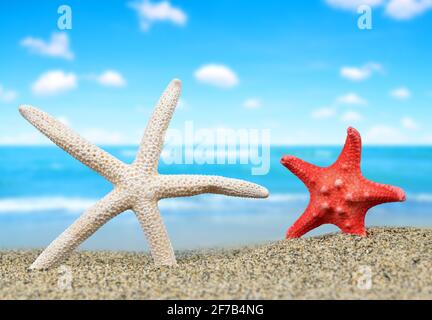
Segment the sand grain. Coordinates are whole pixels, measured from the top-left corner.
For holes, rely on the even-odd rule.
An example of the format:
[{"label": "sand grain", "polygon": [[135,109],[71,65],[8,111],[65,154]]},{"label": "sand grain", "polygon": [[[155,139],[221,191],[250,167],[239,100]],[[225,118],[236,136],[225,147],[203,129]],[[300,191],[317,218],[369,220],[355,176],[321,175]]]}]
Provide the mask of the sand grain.
[{"label": "sand grain", "polygon": [[[309,299],[432,299],[432,229],[398,228],[368,228],[369,239],[340,234],[333,234],[320,237],[298,239],[236,249],[178,252],[178,268],[154,267],[149,255],[141,253],[109,252],[75,252],[64,265],[71,271],[72,289],[67,287],[68,274],[58,268],[49,271],[31,272],[26,270],[41,251],[0,251],[0,299]],[[362,282],[365,268],[372,270],[372,287],[366,290],[367,282]]]}]

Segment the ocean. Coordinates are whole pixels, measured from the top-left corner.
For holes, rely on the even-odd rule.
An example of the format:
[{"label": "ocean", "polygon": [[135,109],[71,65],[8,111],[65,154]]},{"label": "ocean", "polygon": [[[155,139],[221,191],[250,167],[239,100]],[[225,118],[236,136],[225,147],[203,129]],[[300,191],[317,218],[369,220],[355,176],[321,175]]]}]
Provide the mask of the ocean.
[{"label": "ocean", "polygon": [[[258,183],[268,188],[271,194],[268,199],[241,199],[215,195],[202,195],[188,198],[166,199],[159,202],[160,209],[175,249],[188,249],[235,246],[283,239],[287,228],[301,215],[307,204],[308,198],[307,190],[298,179],[278,162],[284,154],[291,154],[318,165],[327,166],[335,161],[342,147],[307,147],[275,146],[270,149],[270,169],[267,175],[252,175],[250,164],[200,165],[167,165],[161,162],[159,170],[161,174],[214,174],[243,179]],[[42,248],[47,245],[66,228],[87,208],[111,190],[112,186],[102,177],[92,171],[57,147],[0,147],[0,249]],[[402,187],[407,192],[407,201],[403,203],[393,203],[377,206],[370,210],[366,217],[366,226],[399,226],[432,227],[432,147],[363,147],[362,170],[365,177],[374,181]],[[125,212],[110,221],[83,244],[80,248],[96,250],[129,250],[134,251],[149,250],[146,241],[133,212]],[[133,161],[137,147],[125,146],[103,148],[128,164]],[[308,233],[314,235],[337,231],[337,227],[326,225]]]}]

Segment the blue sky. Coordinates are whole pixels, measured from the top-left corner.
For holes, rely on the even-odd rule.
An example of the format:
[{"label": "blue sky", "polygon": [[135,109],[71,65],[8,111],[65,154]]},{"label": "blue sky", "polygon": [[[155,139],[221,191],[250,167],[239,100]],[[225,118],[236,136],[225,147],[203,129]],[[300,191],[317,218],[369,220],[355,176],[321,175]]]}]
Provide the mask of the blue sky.
[{"label": "blue sky", "polygon": [[[261,1],[239,0],[113,1],[87,0],[38,1],[20,0],[11,2],[0,1],[0,144],[34,144],[47,143],[46,139],[18,114],[19,104],[31,104],[59,117],[89,139],[100,144],[134,144],[139,141],[153,106],[171,78],[179,78],[184,82],[181,106],[176,112],[170,127],[183,129],[185,121],[193,121],[195,128],[271,129],[272,144],[342,144],[347,126],[353,126],[360,130],[366,144],[432,144],[432,66],[430,62],[432,54],[432,0],[359,0]],[[372,30],[358,29],[356,8],[364,2],[372,7]],[[72,30],[60,31],[57,26],[57,8],[65,3],[72,8]]]}]

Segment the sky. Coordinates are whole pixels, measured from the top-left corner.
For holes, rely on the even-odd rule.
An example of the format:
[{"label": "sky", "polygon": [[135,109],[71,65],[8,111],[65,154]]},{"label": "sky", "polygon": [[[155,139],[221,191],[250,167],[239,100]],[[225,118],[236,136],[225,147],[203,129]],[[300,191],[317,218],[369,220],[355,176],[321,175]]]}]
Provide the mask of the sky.
[{"label": "sky", "polygon": [[[54,115],[90,140],[101,145],[138,144],[154,105],[171,79],[180,78],[183,84],[183,95],[170,126],[183,131],[186,122],[193,122],[194,128],[213,129],[220,128],[270,130],[272,144],[301,145],[331,145],[344,143],[346,127],[353,126],[361,132],[365,144],[416,145],[432,145],[432,60],[432,0],[325,0],[291,1],[209,0],[135,1],[69,0],[55,1],[16,0],[0,3],[0,145],[49,144],[47,140],[19,115],[18,108],[20,104],[30,104]],[[359,29],[357,7],[363,4],[371,6],[372,29]],[[71,7],[72,29],[60,30],[58,26],[58,9],[62,4]]]}]

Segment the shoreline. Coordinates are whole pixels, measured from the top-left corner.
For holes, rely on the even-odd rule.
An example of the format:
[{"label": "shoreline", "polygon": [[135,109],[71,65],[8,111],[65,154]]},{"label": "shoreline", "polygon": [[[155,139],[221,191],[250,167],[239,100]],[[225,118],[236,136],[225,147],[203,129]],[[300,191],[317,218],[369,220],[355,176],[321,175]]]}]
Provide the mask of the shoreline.
[{"label": "shoreline", "polygon": [[314,237],[280,241],[238,248],[182,251],[176,253],[179,265],[175,268],[154,266],[149,254],[134,252],[82,251],[74,252],[62,266],[48,271],[29,271],[25,270],[42,250],[16,250],[0,251],[0,299],[432,299],[432,229],[406,228],[368,228],[369,238],[364,238],[336,233]]}]

